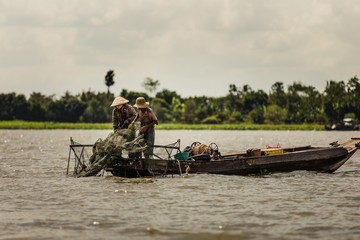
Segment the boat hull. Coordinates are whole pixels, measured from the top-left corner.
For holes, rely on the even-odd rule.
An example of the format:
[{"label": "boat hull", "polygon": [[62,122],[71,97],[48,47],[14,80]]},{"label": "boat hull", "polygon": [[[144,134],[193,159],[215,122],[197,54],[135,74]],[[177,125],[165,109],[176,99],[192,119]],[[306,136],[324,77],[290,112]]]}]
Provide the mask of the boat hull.
[{"label": "boat hull", "polygon": [[359,130],[359,127],[358,126],[354,127],[350,127],[340,126],[335,127],[335,128],[330,126],[329,128],[329,126],[325,126],[325,130],[332,131],[355,131]]},{"label": "boat hull", "polygon": [[184,161],[170,160],[153,160],[139,159],[135,160],[129,159],[117,159],[109,169],[113,175],[121,177],[136,177],[191,173],[223,174],[226,175],[239,175],[262,174],[281,172],[289,172],[299,170],[326,172],[333,172],[341,166],[353,155],[356,150],[349,151],[342,147],[330,147],[328,148],[313,148],[295,152],[283,153],[283,154],[252,157],[245,157],[238,155],[232,155],[220,160],[198,160],[194,161],[188,160]]},{"label": "boat hull", "polygon": [[[279,172],[289,172],[299,170],[326,172],[334,172],[346,162],[357,150],[360,146],[360,136],[356,136],[345,142],[341,143],[337,141],[330,143],[331,147],[318,147],[304,146],[271,150],[267,149],[262,150],[254,148],[241,153],[222,155],[216,150],[210,155],[193,155],[184,157],[180,150],[179,139],[177,147],[173,144],[158,147],[165,148],[168,154],[165,159],[155,155],[158,159],[142,159],[139,154],[135,154],[137,158],[131,159],[108,154],[100,159],[105,161],[100,161],[103,165],[98,162],[90,163],[90,159],[86,160],[84,152],[86,147],[94,149],[94,145],[85,145],[76,143],[71,139],[67,169],[68,175],[70,167],[71,153],[73,153],[75,161],[73,174],[79,176],[91,176],[103,169],[110,172],[115,176],[130,178],[150,176],[172,175],[177,174],[199,174],[203,173],[210,174],[237,175],[264,174]],[[179,155],[188,160],[181,160],[171,159]],[[171,150],[176,150],[176,155],[171,154]]]}]

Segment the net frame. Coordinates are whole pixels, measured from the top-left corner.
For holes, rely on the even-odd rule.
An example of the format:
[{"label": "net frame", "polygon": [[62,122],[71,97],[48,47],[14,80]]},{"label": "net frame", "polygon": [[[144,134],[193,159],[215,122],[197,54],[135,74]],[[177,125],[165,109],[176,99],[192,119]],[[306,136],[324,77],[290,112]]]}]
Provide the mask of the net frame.
[{"label": "net frame", "polygon": [[89,152],[89,148],[93,149],[94,145],[92,144],[81,144],[77,142],[75,142],[70,136],[69,154],[67,166],[67,175],[69,174],[71,155],[73,155],[74,163],[73,175],[75,175],[79,174],[85,170],[90,166],[90,162],[89,161],[91,155]]}]

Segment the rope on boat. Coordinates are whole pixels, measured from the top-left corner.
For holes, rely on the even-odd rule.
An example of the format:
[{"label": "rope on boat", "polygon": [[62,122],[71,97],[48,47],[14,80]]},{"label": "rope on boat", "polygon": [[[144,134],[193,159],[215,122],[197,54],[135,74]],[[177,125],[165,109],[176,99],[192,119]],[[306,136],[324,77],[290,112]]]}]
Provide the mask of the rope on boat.
[{"label": "rope on boat", "polygon": [[181,166],[179,160],[177,160],[178,165],[179,169],[180,176],[182,176]]}]

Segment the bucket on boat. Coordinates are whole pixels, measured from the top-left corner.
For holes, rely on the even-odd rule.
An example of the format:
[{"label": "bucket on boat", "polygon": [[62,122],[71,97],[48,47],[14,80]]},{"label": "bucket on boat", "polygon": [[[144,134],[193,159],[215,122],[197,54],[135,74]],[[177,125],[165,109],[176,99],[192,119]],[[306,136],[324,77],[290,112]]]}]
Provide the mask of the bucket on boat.
[{"label": "bucket on boat", "polygon": [[186,160],[188,157],[188,152],[182,152],[180,153],[179,153],[175,155],[174,156],[175,159],[178,160]]}]

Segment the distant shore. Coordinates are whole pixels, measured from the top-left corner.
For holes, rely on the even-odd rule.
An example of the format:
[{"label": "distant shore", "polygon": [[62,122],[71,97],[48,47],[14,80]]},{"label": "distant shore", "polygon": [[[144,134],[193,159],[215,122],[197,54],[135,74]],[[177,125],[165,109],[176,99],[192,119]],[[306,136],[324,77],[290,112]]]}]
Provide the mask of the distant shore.
[{"label": "distant shore", "polygon": [[[169,123],[160,123],[155,129],[162,130],[285,130],[283,131],[292,130],[315,130],[317,131],[324,130],[324,125],[316,124],[281,124],[277,125],[267,124],[251,124],[247,123],[235,124],[191,124]],[[100,129],[112,129],[112,123],[71,123],[49,122],[44,122],[22,121],[15,120],[13,121],[0,121],[0,129]]]}]

